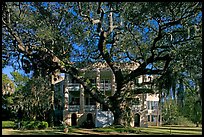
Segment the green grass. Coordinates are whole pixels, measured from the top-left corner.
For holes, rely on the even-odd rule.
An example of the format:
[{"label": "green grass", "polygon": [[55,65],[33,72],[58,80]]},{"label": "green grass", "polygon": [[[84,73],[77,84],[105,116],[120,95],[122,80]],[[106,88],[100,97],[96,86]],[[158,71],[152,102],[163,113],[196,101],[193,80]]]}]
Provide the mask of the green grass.
[{"label": "green grass", "polygon": [[17,130],[9,129],[11,130],[7,129],[3,129],[2,131],[2,135],[62,135],[64,134],[62,130],[58,130],[54,129],[53,131],[53,129],[39,130]]},{"label": "green grass", "polygon": [[176,135],[202,135],[202,128],[190,127],[169,127],[171,126],[167,127],[168,126],[164,127],[154,127],[144,128],[140,128],[141,130],[141,134],[156,134],[167,135],[171,134]]},{"label": "green grass", "polygon": [[2,121],[2,128],[14,128],[15,124],[15,122],[13,121]]},{"label": "green grass", "polygon": [[123,132],[128,133],[133,133],[138,134],[140,131],[140,129],[136,128],[129,127],[127,128],[120,128],[110,127],[106,127],[104,128],[96,128],[92,131],[101,132],[114,132],[125,133]]},{"label": "green grass", "polygon": [[[49,128],[40,130],[34,129],[36,130],[24,130],[10,129],[6,128],[8,129],[3,128],[5,129],[2,129],[2,135],[61,135],[66,134],[61,127],[58,127],[54,128]],[[71,133],[75,131],[73,127],[72,129],[70,126],[69,130],[70,132],[68,133]]]},{"label": "green grass", "polygon": [[202,128],[200,127],[179,127],[177,126],[173,127],[166,127],[168,126],[162,127],[158,127],[150,126],[152,127],[145,128],[139,127],[141,128],[121,128],[123,127],[116,128],[112,127],[98,128],[94,128],[89,130],[88,129],[89,133],[85,130],[83,133],[81,128],[74,128],[70,127],[70,131],[72,131],[68,133],[64,133],[63,128],[59,127],[55,128],[50,128],[43,130],[22,130],[4,129],[2,131],[2,135],[55,135],[72,134],[94,134],[98,133],[99,134],[112,134],[117,133],[122,134],[126,134],[145,135],[169,135],[170,133],[170,128],[171,128],[171,134],[176,135],[202,135]]},{"label": "green grass", "polygon": [[128,133],[132,134],[147,135],[157,135],[155,134],[166,135],[172,134],[175,135],[202,135],[202,128],[194,127],[177,127],[179,126],[173,127],[168,126],[164,127],[158,127],[150,126],[152,127],[145,128],[139,127],[141,128],[112,128],[114,127],[106,128],[95,128],[94,131],[99,132],[113,132]]}]

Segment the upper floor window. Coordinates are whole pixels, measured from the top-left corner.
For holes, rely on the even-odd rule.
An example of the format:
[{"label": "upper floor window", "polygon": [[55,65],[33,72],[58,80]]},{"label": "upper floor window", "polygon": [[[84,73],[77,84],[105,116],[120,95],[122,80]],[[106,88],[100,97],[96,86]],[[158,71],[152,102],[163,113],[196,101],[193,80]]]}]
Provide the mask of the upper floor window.
[{"label": "upper floor window", "polygon": [[80,103],[80,98],[76,98],[74,96],[71,100],[70,105],[79,105]]},{"label": "upper floor window", "polygon": [[147,107],[149,111],[151,108],[151,101],[147,101]]},{"label": "upper floor window", "polygon": [[158,105],[158,101],[147,101],[147,106],[149,110],[152,110],[157,109]]},{"label": "upper floor window", "polygon": [[104,91],[109,90],[111,89],[111,84],[110,80],[106,79],[101,79],[100,82],[100,90],[102,91],[106,90]]},{"label": "upper floor window", "polygon": [[109,79],[102,79],[101,78],[100,83],[109,84],[111,83]]}]

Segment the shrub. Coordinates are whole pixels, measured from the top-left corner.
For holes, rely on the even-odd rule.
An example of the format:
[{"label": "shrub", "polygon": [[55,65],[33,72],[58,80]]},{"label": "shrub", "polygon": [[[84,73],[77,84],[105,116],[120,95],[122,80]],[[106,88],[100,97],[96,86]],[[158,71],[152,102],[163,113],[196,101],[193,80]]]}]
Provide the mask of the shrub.
[{"label": "shrub", "polygon": [[48,123],[44,121],[42,121],[38,127],[38,129],[43,129],[48,128]]},{"label": "shrub", "polygon": [[188,120],[187,118],[183,116],[179,116],[177,119],[177,123],[175,124],[185,126],[190,126],[194,125],[192,121]]},{"label": "shrub", "polygon": [[[48,128],[48,123],[44,121],[21,121],[21,122],[20,126],[21,124],[20,128],[23,129],[31,129],[29,130],[34,129],[44,129]],[[18,122],[16,122],[15,128],[18,128]]]},{"label": "shrub", "polygon": [[2,128],[14,128],[15,126],[15,122],[13,121],[2,121]]}]

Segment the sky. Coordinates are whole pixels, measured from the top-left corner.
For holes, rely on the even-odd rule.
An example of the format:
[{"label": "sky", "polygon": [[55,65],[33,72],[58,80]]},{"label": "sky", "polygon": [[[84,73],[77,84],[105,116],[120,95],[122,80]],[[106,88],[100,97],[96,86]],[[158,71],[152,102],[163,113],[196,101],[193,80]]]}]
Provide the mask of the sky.
[{"label": "sky", "polygon": [[[13,78],[11,74],[9,73],[11,72],[15,71],[14,70],[12,66],[4,66],[6,67],[2,69],[2,73],[7,74],[8,77],[12,80],[13,80]],[[19,73],[24,75],[26,73],[22,70],[17,70],[18,73],[19,71]]]},{"label": "sky", "polygon": [[12,75],[9,73],[14,71],[14,69],[10,66],[6,66],[6,67],[2,69],[2,73],[7,74],[10,79],[12,79]]}]

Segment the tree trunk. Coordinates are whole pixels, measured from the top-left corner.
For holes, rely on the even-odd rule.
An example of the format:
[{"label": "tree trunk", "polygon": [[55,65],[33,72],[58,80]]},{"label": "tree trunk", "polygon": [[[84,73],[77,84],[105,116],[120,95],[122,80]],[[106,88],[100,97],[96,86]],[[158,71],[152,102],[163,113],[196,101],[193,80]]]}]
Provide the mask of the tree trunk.
[{"label": "tree trunk", "polygon": [[50,108],[50,127],[54,127],[54,85],[53,84],[51,85],[52,89],[52,102]]},{"label": "tree trunk", "polygon": [[55,91],[54,84],[54,77],[55,76],[51,75],[51,93],[52,91],[51,100],[50,113],[50,127],[54,127],[54,89]]},{"label": "tree trunk", "polygon": [[122,126],[126,126],[124,127],[129,126],[130,126],[130,122],[131,122],[133,117],[131,112],[131,108],[130,110],[129,106],[125,105],[126,106],[125,108],[122,104],[118,103],[115,103],[113,108],[112,106],[112,109],[114,109],[110,111],[112,111],[114,116],[114,120],[113,125]]},{"label": "tree trunk", "polygon": [[[160,111],[161,109],[161,91],[159,94],[159,99],[157,109],[157,126],[158,126],[162,125],[160,124],[161,122],[161,113],[158,113],[162,111]],[[160,121],[159,118],[159,114],[160,116]]]}]

